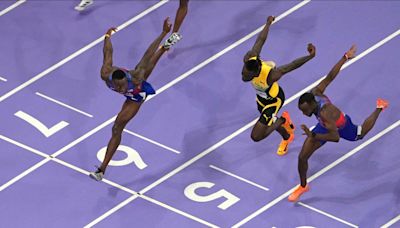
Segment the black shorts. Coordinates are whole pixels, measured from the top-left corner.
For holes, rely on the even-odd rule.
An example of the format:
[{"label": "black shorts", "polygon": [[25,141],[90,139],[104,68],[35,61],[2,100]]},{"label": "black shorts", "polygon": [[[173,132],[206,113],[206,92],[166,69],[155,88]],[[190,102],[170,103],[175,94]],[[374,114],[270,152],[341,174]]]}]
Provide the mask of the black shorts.
[{"label": "black shorts", "polygon": [[258,95],[257,96],[257,106],[259,111],[261,115],[258,121],[266,125],[271,126],[273,123],[273,116],[277,115],[278,111],[280,110],[284,103],[285,99],[285,95],[281,87],[280,86],[279,91],[277,97],[273,98],[269,98],[267,99],[263,98]]}]

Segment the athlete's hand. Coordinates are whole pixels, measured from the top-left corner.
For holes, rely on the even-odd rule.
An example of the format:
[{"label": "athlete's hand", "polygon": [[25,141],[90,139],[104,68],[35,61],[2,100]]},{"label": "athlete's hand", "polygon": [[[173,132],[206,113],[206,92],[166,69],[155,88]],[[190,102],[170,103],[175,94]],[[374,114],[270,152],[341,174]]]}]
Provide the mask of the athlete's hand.
[{"label": "athlete's hand", "polygon": [[117,29],[118,28],[112,27],[108,29],[106,33],[107,34],[111,36],[112,33],[117,31]]},{"label": "athlete's hand", "polygon": [[348,59],[351,59],[355,57],[356,50],[356,46],[355,45],[351,45],[353,46],[347,51],[345,55],[346,55]]},{"label": "athlete's hand", "polygon": [[172,24],[171,24],[168,16],[164,21],[163,28],[163,32],[165,33],[169,33],[171,30]]},{"label": "athlete's hand", "polygon": [[275,17],[273,16],[269,16],[267,19],[267,24],[271,25],[272,23],[275,19]]},{"label": "athlete's hand", "polygon": [[302,124],[301,127],[302,128],[304,132],[303,135],[307,135],[308,137],[312,137],[312,133],[306,125]]},{"label": "athlete's hand", "polygon": [[314,57],[316,54],[316,50],[315,46],[311,43],[309,43],[307,49],[311,57]]}]

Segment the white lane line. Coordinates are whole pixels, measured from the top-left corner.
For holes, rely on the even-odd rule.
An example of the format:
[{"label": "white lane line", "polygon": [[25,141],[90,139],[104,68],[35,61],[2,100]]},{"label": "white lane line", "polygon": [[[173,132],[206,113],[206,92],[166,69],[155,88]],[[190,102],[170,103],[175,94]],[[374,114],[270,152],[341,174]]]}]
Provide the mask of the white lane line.
[{"label": "white lane line", "polygon": [[42,152],[25,145],[14,140],[5,136],[1,135],[0,134],[0,139],[4,140],[5,141],[15,145],[16,146],[20,147],[24,149],[34,153],[45,158],[50,157],[48,154]]},{"label": "white lane line", "polygon": [[51,159],[49,155],[25,145],[14,140],[2,135],[0,135],[0,139],[15,145],[31,152],[35,154],[45,158],[45,159],[39,162],[18,175],[10,180],[4,184],[0,186],[0,192],[24,177],[46,163]]},{"label": "white lane line", "polygon": [[48,157],[43,160],[37,163],[33,166],[29,168],[17,176],[13,178],[12,179],[1,186],[0,187],[0,192],[4,190],[9,187],[9,186],[13,184],[27,175],[43,165],[47,163],[47,162],[51,160],[51,159],[52,158]]},{"label": "white lane line", "polygon": [[220,168],[213,165],[209,165],[209,167],[213,169],[223,173],[240,180],[256,187],[261,189],[265,191],[269,191],[269,189],[265,187],[254,182],[248,180],[244,178],[234,174],[230,172]]},{"label": "white lane line", "polygon": [[0,16],[2,16],[12,10],[20,5],[25,2],[27,1],[25,0],[20,0],[16,2],[10,6],[5,9],[1,11],[0,12]]},{"label": "white lane line", "polygon": [[344,220],[330,214],[321,210],[317,209],[316,208],[309,205],[305,204],[301,202],[297,202],[297,204],[298,204],[309,209],[314,211],[318,213],[326,216],[342,223],[347,225],[351,227],[358,228],[358,226],[348,222]]},{"label": "white lane line", "polygon": [[381,226],[381,228],[388,228],[390,227],[397,222],[400,221],[400,215],[398,215],[398,216],[394,218],[387,223]]},{"label": "white lane line", "polygon": [[[138,193],[143,194],[154,187],[158,185],[167,179],[188,166],[205,155],[201,154],[200,154],[198,155],[182,165],[178,167],[171,172],[151,184]],[[89,224],[91,226],[84,226],[86,227],[90,227],[98,223],[109,216],[116,212],[123,207],[136,198],[137,197],[130,197],[102,215]],[[226,138],[225,137],[226,141],[220,141],[220,143],[215,145],[202,153],[208,153],[214,150],[221,145],[232,138],[243,132],[245,130],[238,132],[236,133],[238,134],[232,134],[228,139]],[[248,125],[247,125],[242,128],[243,129],[244,128],[248,129]],[[255,121],[251,122],[253,123],[249,123],[254,125]]]},{"label": "white lane line", "polygon": [[[89,44],[70,55],[37,75],[13,89],[8,92],[0,97],[0,102],[4,101],[6,99],[16,93],[45,76],[78,56],[100,43],[104,41],[104,35],[102,35],[102,36],[95,40]],[[117,27],[118,31],[120,31],[151,12],[168,2],[170,0],[162,0],[151,7],[145,10],[136,16],[132,18],[126,22]]]},{"label": "white lane line", "polygon": [[[197,217],[168,205],[150,197],[143,195],[138,195],[138,193],[128,188],[106,179],[101,180],[107,184],[114,187],[124,191],[133,195],[127,199],[133,199],[128,202],[130,202],[138,197],[139,197],[149,202],[162,207],[173,212],[190,219],[210,227],[219,227],[215,225],[208,222]],[[84,170],[69,163],[64,161],[57,158],[53,158],[52,160],[62,165],[81,173],[87,176],[89,175],[89,171]],[[89,224],[84,227],[91,227],[97,223],[97,222],[94,221]],[[90,180],[88,177],[88,182],[93,180]],[[111,212],[114,208],[110,210]],[[102,220],[97,220],[100,221]]]},{"label": "white lane line", "polygon": [[[371,138],[352,150],[348,152],[344,155],[332,163],[313,175],[309,178],[308,177],[308,182],[312,182],[315,179],[336,166],[341,163],[348,158],[364,148],[384,135],[388,133],[400,125],[400,120],[399,120],[394,123]],[[261,208],[251,214],[233,226],[233,228],[242,226],[248,222],[252,219],[264,212],[281,201],[287,198],[297,187],[298,186],[296,186],[291,189],[280,196],[276,198]]]},{"label": "white lane line", "polygon": [[180,151],[178,151],[172,148],[157,142],[148,138],[138,134],[126,129],[124,129],[124,133],[125,132],[132,135],[144,140],[158,146],[175,153],[178,154],[180,154]]},{"label": "white lane line", "polygon": [[77,139],[73,141],[67,145],[63,147],[51,155],[54,157],[56,157],[73,147],[83,141],[87,138],[99,131],[113,122],[116,117],[116,115],[105,122],[99,125],[95,128],[85,134]]},{"label": "white lane line", "polygon": [[205,225],[209,227],[217,228],[219,227],[215,225],[204,220],[198,218],[185,212],[170,206],[171,205],[168,205],[159,201],[144,195],[140,195],[139,197],[144,199],[155,204],[165,208],[183,216],[191,219]]},{"label": "white lane line", "polygon": [[38,92],[35,93],[35,94],[43,98],[53,102],[62,106],[69,109],[91,118],[94,116],[71,106],[64,103],[55,99]]},{"label": "white lane line", "polygon": [[2,77],[0,77],[0,81],[8,82],[6,81],[8,80]]},{"label": "white lane line", "polygon": [[[83,174],[86,176],[90,175],[89,174],[90,172],[86,170],[80,168],[76,166],[64,161],[57,158],[52,158],[52,160],[64,166],[74,170]],[[137,195],[137,192],[134,191],[130,189],[116,183],[107,179],[103,178],[103,182],[112,186],[119,189],[129,193],[133,195]],[[89,176],[88,179],[88,181],[94,181],[90,179],[89,180]]]},{"label": "white lane line", "polygon": [[[41,156],[46,158],[38,163],[38,167],[42,166],[48,161],[52,160],[57,163],[64,166],[83,174],[88,177],[89,171],[87,171],[69,163],[64,161],[57,158],[52,157],[44,153],[33,148],[11,139],[0,134],[0,139],[15,145],[21,148]],[[147,196],[140,195],[141,198],[152,203],[162,207],[178,214],[205,225],[211,227],[219,227],[215,225],[201,219],[178,209]],[[130,198],[134,199],[138,197],[138,193],[128,188],[109,180],[104,178],[102,181],[107,184],[131,194],[133,195]],[[7,183],[0,187],[0,192],[7,187],[10,183]],[[25,174],[17,179],[20,179],[31,171],[28,170],[22,174]],[[85,227],[89,227],[90,224]]]},{"label": "white lane line", "polygon": [[165,175],[146,187],[139,192],[143,194],[155,187],[184,169],[211,152],[216,150],[218,148],[238,135],[242,133],[246,130],[251,126],[255,124],[257,120],[251,122],[225,138],[194,157]]},{"label": "white lane line", "polygon": [[128,204],[137,198],[138,198],[138,195],[134,195],[125,200],[121,203],[116,206],[102,215],[91,222],[85,226],[83,227],[86,228],[90,228],[92,227],[101,221],[114,213]]},{"label": "white lane line", "polygon": [[42,157],[46,158],[45,159],[37,163],[33,166],[29,168],[17,176],[13,178],[4,184],[0,186],[0,192],[21,179],[38,168],[50,161],[51,159],[50,155],[47,154],[30,147],[14,140],[2,135],[0,135],[0,139],[1,139],[14,145],[24,149]]}]

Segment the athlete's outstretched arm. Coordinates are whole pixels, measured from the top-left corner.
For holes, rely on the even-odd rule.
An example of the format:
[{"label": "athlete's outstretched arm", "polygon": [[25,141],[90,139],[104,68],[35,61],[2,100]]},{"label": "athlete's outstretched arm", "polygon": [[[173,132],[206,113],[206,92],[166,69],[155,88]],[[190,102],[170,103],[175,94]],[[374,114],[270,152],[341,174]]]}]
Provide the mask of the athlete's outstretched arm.
[{"label": "athlete's outstretched arm", "polygon": [[354,44],[345,54],[335,65],[328,74],[312,91],[313,94],[319,95],[323,94],[328,85],[334,80],[340,71],[341,68],[347,60],[353,58],[355,55],[356,50],[356,46]]},{"label": "athlete's outstretched arm", "polygon": [[138,64],[135,68],[146,68],[146,65],[148,65],[148,63],[153,55],[154,55],[160,44],[160,43],[165,36],[170,32],[171,28],[171,24],[169,20],[169,17],[168,17],[164,20],[163,29],[161,33],[150,45],[146,51],[142,58]]},{"label": "athlete's outstretched arm", "polygon": [[275,82],[279,80],[285,74],[298,68],[316,56],[316,49],[314,45],[310,43],[309,45],[308,43],[307,49],[309,53],[309,55],[296,59],[290,63],[271,70],[270,74],[267,79],[267,83],[270,85]]},{"label": "athlete's outstretched arm", "polygon": [[113,49],[110,37],[111,37],[111,33],[116,31],[116,28],[113,27],[109,29],[108,30],[105,35],[103,51],[103,64],[101,70],[101,78],[104,80],[108,80],[109,74],[111,73],[112,69],[113,59],[112,61]]},{"label": "athlete's outstretched arm", "polygon": [[271,16],[269,16],[267,20],[267,22],[263,29],[258,36],[256,41],[252,49],[252,52],[255,53],[256,56],[259,56],[263,46],[267,38],[269,32],[269,28],[273,21],[274,21],[275,17]]}]

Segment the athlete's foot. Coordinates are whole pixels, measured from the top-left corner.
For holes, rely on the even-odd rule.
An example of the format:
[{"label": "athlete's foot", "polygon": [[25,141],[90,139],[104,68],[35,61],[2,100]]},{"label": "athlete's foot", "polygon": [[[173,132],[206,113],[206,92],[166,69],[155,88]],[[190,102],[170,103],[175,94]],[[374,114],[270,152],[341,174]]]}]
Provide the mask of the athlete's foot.
[{"label": "athlete's foot", "polygon": [[283,156],[283,155],[287,154],[288,151],[288,147],[290,143],[294,140],[294,134],[292,134],[294,133],[290,134],[290,136],[288,140],[286,140],[282,139],[278,149],[277,152],[277,153],[279,156]]},{"label": "athlete's foot", "polygon": [[164,42],[163,47],[168,50],[169,49],[178,42],[182,39],[182,35],[178,34],[180,33],[175,32],[171,34],[168,39]]},{"label": "athlete's foot", "polygon": [[288,198],[288,199],[290,202],[294,202],[298,201],[301,195],[306,192],[309,191],[309,185],[307,185],[304,187],[303,188],[300,184],[297,189],[292,192],[292,193]]},{"label": "athlete's foot", "polygon": [[277,154],[281,156],[285,155],[288,151],[288,146],[294,139],[294,133],[295,127],[292,122],[289,113],[286,111],[282,113],[282,117],[285,119],[285,123],[281,125],[286,130],[289,135],[289,139],[286,140],[282,139],[278,149]]},{"label": "athlete's foot", "polygon": [[97,168],[97,171],[94,172],[90,172],[89,177],[97,181],[101,181],[103,179],[104,173],[100,168]]},{"label": "athlete's foot", "polygon": [[289,113],[286,111],[282,113],[282,117],[286,120],[285,121],[282,125],[289,134],[294,134],[295,127],[291,120]]},{"label": "athlete's foot", "polygon": [[386,109],[387,108],[389,104],[388,101],[380,98],[378,98],[376,102],[376,108],[381,109],[382,109],[382,111]]},{"label": "athlete's foot", "polygon": [[80,4],[75,7],[75,10],[79,11],[83,11],[84,10],[89,6],[93,4],[93,0],[81,0]]}]

